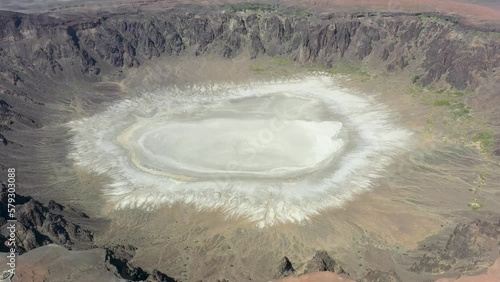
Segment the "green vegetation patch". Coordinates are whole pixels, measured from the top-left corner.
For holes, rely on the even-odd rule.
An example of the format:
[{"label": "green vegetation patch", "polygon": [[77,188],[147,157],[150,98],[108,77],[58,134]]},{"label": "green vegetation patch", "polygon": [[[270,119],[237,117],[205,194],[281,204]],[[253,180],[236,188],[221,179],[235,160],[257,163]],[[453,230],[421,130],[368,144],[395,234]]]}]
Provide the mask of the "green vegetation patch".
[{"label": "green vegetation patch", "polygon": [[[472,115],[470,106],[465,103],[466,97],[474,92],[462,91],[452,88],[437,88],[430,86],[425,87],[414,84],[408,88],[408,93],[417,99],[424,105],[441,108],[437,111],[433,111],[426,118],[426,130],[433,131],[441,129],[445,130],[447,134],[446,140],[455,142],[464,145],[478,145],[483,153],[487,154],[491,153],[497,141],[495,136],[489,124],[480,116]],[[474,204],[471,206],[478,206]]]},{"label": "green vegetation patch", "polygon": [[450,102],[446,100],[437,100],[433,102],[433,106],[450,106]]},{"label": "green vegetation patch", "polygon": [[453,90],[449,92],[450,94],[451,95],[455,97],[462,97],[466,96],[467,93],[459,90]]},{"label": "green vegetation patch", "polygon": [[470,94],[456,89],[437,89],[431,86],[425,87],[415,85],[411,87],[409,92],[414,96],[419,95],[420,93],[422,101],[426,101],[428,103],[433,106],[442,107],[447,107],[452,114],[454,118],[470,118],[470,108],[466,104],[462,102],[464,96]]},{"label": "green vegetation patch", "polygon": [[265,72],[271,68],[269,67],[262,66],[258,64],[251,64],[249,67],[250,71],[254,72],[255,73],[261,73]]},{"label": "green vegetation patch", "polygon": [[311,64],[306,68],[310,71],[320,71],[328,73],[333,75],[336,74],[351,76],[355,76],[362,81],[367,81],[372,77],[362,66],[340,62],[336,63],[330,68],[326,66],[318,64]]},{"label": "green vegetation patch", "polygon": [[452,105],[452,107],[453,115],[458,118],[463,117],[468,118],[466,117],[470,117],[469,113],[470,113],[469,107],[467,106],[463,103],[456,103]]},{"label": "green vegetation patch", "polygon": [[270,74],[277,75],[286,76],[291,75],[294,71],[296,67],[294,65],[294,61],[288,58],[278,57],[270,58],[255,60],[249,65],[249,69],[252,73],[260,75]]},{"label": "green vegetation patch", "polygon": [[480,132],[474,135],[472,139],[475,142],[479,142],[481,146],[482,149],[488,152],[489,151],[490,151],[492,147],[495,143],[495,137],[493,133],[488,131],[486,132]]},{"label": "green vegetation patch", "polygon": [[270,59],[270,63],[277,65],[289,65],[293,64],[293,61],[291,59],[278,57],[274,57]]},{"label": "green vegetation patch", "polygon": [[478,198],[474,198],[472,202],[467,204],[469,205],[468,206],[471,210],[476,211],[480,210],[480,209],[484,208],[484,204],[480,203]]}]

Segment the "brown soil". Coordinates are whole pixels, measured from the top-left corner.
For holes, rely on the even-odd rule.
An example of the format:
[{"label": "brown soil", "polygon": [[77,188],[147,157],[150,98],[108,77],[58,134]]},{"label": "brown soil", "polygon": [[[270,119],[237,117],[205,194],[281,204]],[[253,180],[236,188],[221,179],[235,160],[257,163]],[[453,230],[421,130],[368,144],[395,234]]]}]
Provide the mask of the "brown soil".
[{"label": "brown soil", "polygon": [[338,275],[334,273],[330,272],[315,272],[317,273],[312,273],[304,275],[302,275],[298,277],[288,277],[283,279],[277,280],[273,280],[273,282],[354,282],[356,281],[350,279],[341,277]]}]

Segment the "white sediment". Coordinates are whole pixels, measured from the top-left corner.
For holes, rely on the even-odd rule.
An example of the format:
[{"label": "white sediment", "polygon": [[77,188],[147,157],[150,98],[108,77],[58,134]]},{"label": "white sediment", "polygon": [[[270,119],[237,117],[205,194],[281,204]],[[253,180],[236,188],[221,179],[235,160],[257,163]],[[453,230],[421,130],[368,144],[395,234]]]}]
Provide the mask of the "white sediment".
[{"label": "white sediment", "polygon": [[319,75],[300,79],[269,82],[259,82],[243,85],[208,85],[183,89],[171,88],[116,103],[100,114],[68,123],[74,134],[70,156],[76,164],[95,172],[108,175],[114,180],[105,191],[116,208],[138,208],[153,210],[159,205],[180,202],[194,204],[201,209],[223,208],[229,215],[248,217],[262,227],[280,222],[301,222],[325,208],[340,206],[356,194],[371,188],[374,179],[383,175],[384,170],[396,155],[406,148],[411,133],[395,125],[390,111],[370,96],[350,93],[338,87],[331,77]]}]

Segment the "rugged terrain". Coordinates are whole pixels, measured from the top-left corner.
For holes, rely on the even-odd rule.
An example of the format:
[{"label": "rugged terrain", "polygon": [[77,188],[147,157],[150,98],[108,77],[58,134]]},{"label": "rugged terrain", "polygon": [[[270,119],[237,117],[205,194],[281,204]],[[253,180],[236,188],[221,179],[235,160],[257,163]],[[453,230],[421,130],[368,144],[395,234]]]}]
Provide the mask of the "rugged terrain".
[{"label": "rugged terrain", "polygon": [[[0,141],[0,165],[5,174],[8,167],[17,167],[20,194],[29,196],[18,196],[18,246],[28,264],[48,276],[58,265],[39,265],[39,256],[88,257],[86,267],[109,276],[134,280],[183,281],[201,277],[165,265],[189,265],[188,258],[181,258],[182,253],[173,251],[161,262],[147,255],[148,249],[119,243],[124,239],[116,234],[140,228],[143,221],[155,222],[149,215],[133,216],[113,224],[100,213],[107,208],[100,195],[90,188],[75,192],[75,187],[98,187],[103,180],[73,169],[66,158],[68,133],[61,130],[61,125],[74,118],[86,116],[99,111],[105,104],[133,94],[131,89],[149,89],[184,81],[187,69],[170,67],[183,60],[198,60],[207,64],[199,67],[212,72],[212,60],[221,60],[222,74],[232,72],[229,67],[278,58],[294,64],[325,70],[346,66],[358,75],[358,66],[376,73],[389,73],[403,78],[401,83],[417,87],[472,93],[467,102],[473,112],[487,119],[496,140],[500,140],[500,95],[500,37],[497,31],[480,29],[463,24],[454,18],[433,13],[371,12],[343,12],[318,15],[298,8],[238,4],[206,7],[180,6],[174,9],[129,11],[103,10],[81,14],[67,11],[38,14],[0,12]],[[329,271],[363,281],[406,281],[422,276],[422,280],[481,272],[498,257],[498,242],[500,234],[498,206],[490,205],[486,212],[476,214],[461,212],[450,224],[418,247],[403,246],[395,257],[401,259],[397,274],[391,262],[376,270],[382,264],[369,256],[389,258],[387,247],[373,248],[358,268],[353,262],[356,254],[345,256],[348,263],[342,263],[326,244],[316,247],[295,246],[291,252],[275,255],[284,259],[262,258],[264,262],[272,261],[262,273],[252,273],[253,267],[239,271],[230,270],[235,265],[240,267],[253,264],[246,260],[231,262],[215,254],[202,268],[209,282],[220,278],[221,264],[230,279],[269,279],[320,271]],[[213,250],[231,249],[227,239],[212,230],[204,246],[192,245],[193,254],[208,254]],[[188,218],[179,223],[187,209],[182,209],[174,219],[160,219],[159,223],[182,230],[203,220]],[[486,160],[494,165],[500,155],[500,143],[492,142],[483,150]],[[498,200],[498,185],[494,183],[487,186],[491,204]],[[165,250],[171,236],[168,229],[168,239],[154,237]],[[72,269],[76,282],[87,274]],[[27,266],[24,278],[36,271]],[[263,70],[250,64],[256,74]],[[268,236],[282,238],[283,232]],[[411,224],[402,223],[399,232]],[[290,242],[302,241],[291,235]],[[148,265],[157,265],[164,274]],[[439,219],[432,222],[439,229]],[[283,245],[292,244],[283,238]],[[71,251],[50,244],[62,245]],[[6,197],[2,194],[2,206]]]},{"label": "rugged terrain", "polygon": [[290,8],[275,11],[266,6],[249,9],[243,5],[235,5],[219,10],[194,13],[188,8],[158,12],[147,11],[136,14],[113,14],[106,12],[87,15],[76,18],[71,14],[57,18],[47,15],[28,15],[2,11],[0,39],[2,100],[2,134],[6,137],[3,142],[9,143],[8,133],[16,123],[20,126],[36,128],[50,123],[50,118],[46,120],[28,115],[32,110],[43,111],[47,108],[45,104],[54,102],[53,95],[47,94],[67,87],[67,82],[78,81],[91,82],[119,80],[124,70],[141,66],[151,60],[187,55],[213,55],[225,58],[234,58],[243,53],[252,58],[259,56],[286,57],[301,63],[318,63],[329,67],[344,60],[351,62],[364,62],[390,72],[410,68],[415,70],[413,81],[422,85],[448,85],[459,90],[478,90],[495,99],[493,89],[497,89],[500,63],[498,34],[493,31],[490,37],[487,32],[481,32],[468,27],[456,24],[454,19],[431,14],[374,13],[332,14],[319,17]]}]

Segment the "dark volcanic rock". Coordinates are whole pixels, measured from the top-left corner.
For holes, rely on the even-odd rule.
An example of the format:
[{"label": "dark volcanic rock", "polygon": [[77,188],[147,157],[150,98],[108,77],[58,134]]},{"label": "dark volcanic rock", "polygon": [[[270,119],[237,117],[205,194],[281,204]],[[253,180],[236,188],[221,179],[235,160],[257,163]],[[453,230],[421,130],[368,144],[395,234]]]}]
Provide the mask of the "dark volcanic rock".
[{"label": "dark volcanic rock", "polygon": [[[324,16],[313,15],[301,16],[274,11],[230,13],[215,10],[207,11],[187,9],[140,12],[124,12],[103,16],[87,14],[80,18],[68,19],[0,11],[0,143],[7,145],[16,140],[11,137],[16,131],[43,126],[39,116],[31,118],[31,113],[62,108],[67,111],[67,102],[55,101],[55,91],[76,81],[80,83],[105,81],[123,69],[140,67],[153,60],[168,59],[181,55],[210,56],[233,58],[239,55],[248,55],[251,59],[264,55],[288,58],[299,63],[314,63],[331,66],[343,61],[379,66],[383,70],[397,71],[409,68],[415,76],[415,83],[426,85],[441,83],[446,86],[464,90],[473,90],[486,81],[498,81],[500,73],[500,40],[498,36],[476,36],[468,31],[468,27],[453,25],[434,16],[401,14],[370,14],[362,15],[341,13]],[[20,253],[53,242],[70,248],[92,246],[93,234],[75,222],[71,218],[87,218],[86,214],[51,201],[47,207],[31,198],[17,196],[19,226],[17,237]],[[440,272],[451,269],[458,261],[467,261],[474,257],[480,258],[494,251],[499,235],[498,224],[477,221],[457,226],[445,247],[436,254],[423,257],[411,269],[420,272]],[[152,279],[169,282],[168,277],[159,273],[148,274],[143,269],[130,265],[135,248],[119,246],[107,249],[106,256],[109,265],[116,269],[122,278],[135,280]],[[319,251],[305,267],[305,272],[324,271],[343,272],[342,268],[324,251]],[[295,271],[286,256],[280,265],[279,274],[285,276]],[[366,279],[394,279],[398,279],[393,274],[370,271]],[[0,214],[0,225],[6,223],[6,214]],[[0,204],[6,205],[6,195],[1,193]],[[53,107],[44,107],[45,103],[60,103]]]},{"label": "dark volcanic rock", "polygon": [[277,275],[275,275],[275,278],[280,278],[288,276],[294,274],[295,270],[292,264],[288,258],[286,256],[282,258],[277,271]]},{"label": "dark volcanic rock", "polygon": [[130,260],[134,257],[136,248],[131,246],[116,245],[118,246],[106,247],[106,261],[109,265],[108,267],[115,272],[122,278],[128,281],[169,282],[175,282],[174,279],[159,271],[155,269],[150,273],[147,272],[140,267],[136,267],[131,264]]},{"label": "dark volcanic rock", "polygon": [[471,265],[476,265],[482,261],[486,261],[489,256],[494,256],[498,255],[498,240],[500,237],[500,223],[491,223],[477,219],[469,223],[459,224],[454,230],[447,241],[446,246],[435,255],[424,255],[419,262],[414,264],[410,270],[417,272],[423,272],[440,273],[451,270],[455,265],[459,265],[463,269],[475,269]]},{"label": "dark volcanic rock", "polygon": [[[82,227],[67,220],[64,215],[56,214],[51,211],[41,203],[30,197],[16,195],[16,215],[18,223],[16,233],[16,241],[19,253],[21,254],[34,248],[52,243],[60,244],[68,248],[76,247],[79,248],[88,248],[92,247],[93,236],[92,232],[83,228]],[[5,191],[6,186],[2,184],[2,192],[0,195],[0,202],[2,205],[2,212],[0,215],[2,219],[2,225],[6,223],[7,215],[3,210],[7,205],[7,194]],[[51,207],[53,208],[57,206],[63,208],[62,206],[52,201]]]},{"label": "dark volcanic rock", "polygon": [[[198,13],[166,11],[149,18],[142,15],[120,15],[84,20],[68,27],[56,19],[40,22],[31,16],[4,12],[0,16],[7,24],[0,28],[0,47],[4,50],[6,69],[12,69],[13,63],[24,72],[31,71],[50,77],[67,71],[64,62],[70,59],[86,75],[99,75],[102,69],[132,67],[153,58],[191,52],[196,55],[212,53],[225,57],[231,57],[249,49],[251,58],[263,53],[273,56],[287,55],[299,61],[324,63],[344,57],[355,61],[369,59],[372,53],[381,54],[382,61],[388,61],[392,58],[399,62],[397,66],[404,68],[410,64],[419,64],[410,54],[425,53],[425,61],[420,66],[425,75],[421,83],[428,84],[443,78],[454,87],[461,89],[476,85],[478,77],[499,66],[498,41],[487,42],[483,45],[470,45],[465,41],[451,40],[446,35],[455,31],[447,25],[438,21],[429,26],[416,16],[408,15],[354,17],[354,15],[339,14],[324,20],[315,17],[303,18],[279,13],[253,14]],[[32,49],[23,48],[24,54],[16,48],[17,41],[37,40],[45,42]],[[12,85],[24,78],[16,73],[9,72],[8,81]],[[34,29],[38,32],[27,35],[26,31]],[[13,45],[9,38],[16,38]]]},{"label": "dark volcanic rock", "polygon": [[[111,258],[108,250],[101,248],[95,248],[87,250],[69,250],[60,245],[50,244],[36,249],[21,255],[18,266],[16,270],[16,281],[62,281],[107,282],[139,281],[146,282],[175,282],[175,280],[155,269],[149,272],[144,271],[131,265],[115,255]],[[121,275],[118,269],[125,273],[129,273],[131,275],[126,279]]]},{"label": "dark volcanic rock", "polygon": [[[139,267],[135,267],[129,262],[135,255],[136,248],[130,245],[126,246],[120,245],[98,249],[93,243],[93,233],[77,224],[73,223],[69,218],[73,219],[77,218],[85,219],[89,218],[86,214],[70,206],[64,206],[52,200],[46,206],[30,197],[20,195],[16,194],[16,211],[17,221],[16,238],[17,250],[20,255],[39,247],[55,243],[63,246],[67,249],[89,249],[105,251],[105,258],[102,258],[109,271],[121,279],[127,279],[127,281],[166,282],[175,282],[174,279],[159,271],[155,270],[148,272]],[[8,203],[7,186],[2,182],[0,197],[0,227],[3,233],[7,229],[2,225],[7,224],[8,215],[6,209]],[[0,239],[5,243],[7,234],[0,233]],[[0,251],[7,251],[6,245],[1,244]]]},{"label": "dark volcanic rock", "polygon": [[[213,55],[230,58],[246,53],[251,59],[261,55],[285,57],[303,63],[316,63],[331,67],[342,60],[354,63],[373,62],[386,70],[395,71],[411,67],[420,84],[426,85],[442,82],[459,89],[474,89],[489,76],[500,77],[500,40],[494,36],[481,38],[474,36],[473,42],[468,39],[466,27],[453,25],[435,15],[388,14],[368,14],[364,15],[340,13],[322,17],[311,15],[304,17],[271,10],[265,13],[247,11],[240,13],[211,12],[185,9],[179,10],[174,9],[154,12],[154,14],[130,13],[113,14],[104,17],[88,15],[70,22],[50,17],[7,12],[0,12],[0,64],[0,91],[12,94],[0,106],[0,123],[10,128],[14,113],[19,113],[17,119],[32,126],[38,126],[39,121],[28,118],[20,113],[24,104],[39,100],[40,106],[51,101],[50,93],[64,81],[98,81],[121,69],[137,67],[153,59],[184,55]],[[0,141],[6,145],[11,138],[7,132],[1,132]]]},{"label": "dark volcanic rock", "polygon": [[55,212],[58,213],[63,211],[65,207],[52,200],[50,200],[47,207],[51,212]]},{"label": "dark volcanic rock", "polygon": [[147,282],[175,282],[176,280],[159,271],[155,269],[154,269],[148,277]]},{"label": "dark volcanic rock", "polygon": [[9,144],[9,140],[7,140],[1,133],[0,136],[0,144],[1,142],[4,146],[5,145]]},{"label": "dark volcanic rock", "polygon": [[[33,127],[31,128],[39,127],[39,124],[35,121],[27,116],[21,113],[14,110],[12,106],[3,99],[0,99],[0,142],[7,146],[10,142],[2,133],[8,134],[12,129],[13,126],[18,124],[22,126]],[[2,95],[12,95],[11,91],[3,91]],[[0,83],[0,91],[2,85]]]},{"label": "dark volcanic rock", "polygon": [[75,244],[84,244],[90,246],[93,239],[93,234],[89,231],[80,227],[80,226],[67,221],[62,215],[54,214],[41,204],[33,199],[17,208],[17,220],[25,229],[18,231],[19,246],[20,252],[24,252],[39,246],[51,243],[56,243],[70,248]]},{"label": "dark volcanic rock", "polygon": [[429,255],[431,256],[425,255],[416,263],[414,263],[410,270],[418,273],[422,272],[437,273],[441,273],[449,271],[452,267],[453,263],[448,260],[444,259],[442,259],[439,255],[435,256]]},{"label": "dark volcanic rock", "polygon": [[459,224],[455,229],[453,233],[450,237],[442,253],[444,257],[452,259],[454,258],[463,259],[482,255],[489,251],[493,251],[491,247],[496,245],[500,236],[500,222],[495,224],[477,219],[470,223]]},{"label": "dark volcanic rock", "polygon": [[[7,212],[8,204],[8,200],[7,191],[8,189],[7,184],[2,182],[1,184],[0,201],[0,220],[6,221],[8,216]],[[31,198],[16,194],[16,204],[23,204],[29,201]]]},{"label": "dark volcanic rock", "polygon": [[106,260],[111,266],[115,267],[118,274],[124,279],[131,281],[142,281],[146,279],[148,275],[142,268],[138,267],[133,267],[128,261],[129,259],[122,257],[113,250],[108,249],[106,252]]},{"label": "dark volcanic rock", "polygon": [[313,272],[322,271],[327,271],[334,272],[339,274],[344,272],[342,268],[338,264],[338,263],[331,258],[326,251],[317,251],[312,260],[308,262],[305,268],[304,273],[304,274]]}]

